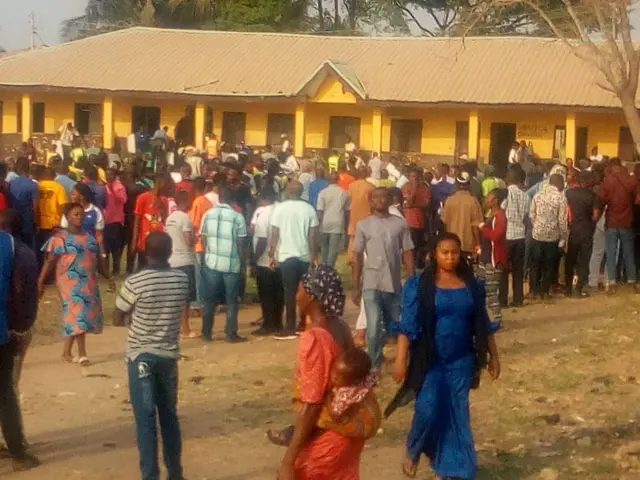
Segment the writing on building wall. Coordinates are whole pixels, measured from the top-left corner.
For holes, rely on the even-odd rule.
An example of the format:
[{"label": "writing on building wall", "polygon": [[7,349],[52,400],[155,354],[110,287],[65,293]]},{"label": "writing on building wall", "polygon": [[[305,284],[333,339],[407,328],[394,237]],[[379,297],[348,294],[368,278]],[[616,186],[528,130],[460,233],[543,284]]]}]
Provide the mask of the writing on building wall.
[{"label": "writing on building wall", "polygon": [[526,138],[544,138],[550,136],[550,131],[548,126],[543,124],[519,124],[517,131],[517,139]]}]

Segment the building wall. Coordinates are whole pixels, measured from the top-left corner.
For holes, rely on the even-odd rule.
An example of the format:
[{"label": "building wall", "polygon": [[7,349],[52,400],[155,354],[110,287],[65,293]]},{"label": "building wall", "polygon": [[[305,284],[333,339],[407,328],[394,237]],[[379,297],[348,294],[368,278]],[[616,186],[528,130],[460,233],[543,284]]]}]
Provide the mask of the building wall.
[{"label": "building wall", "polygon": [[[355,97],[344,91],[339,83],[332,80],[321,85],[305,106],[305,148],[320,150],[328,149],[330,116],[348,116],[360,118],[360,149],[373,150],[373,107],[352,103]],[[390,107],[382,109],[381,152],[390,152],[391,119],[422,119],[421,152],[425,157],[451,161],[454,155],[456,122],[469,120],[469,108],[430,108],[426,109]],[[491,123],[516,123],[516,139],[532,143],[536,154],[542,158],[551,158],[553,152],[555,127],[565,125],[567,112],[538,109],[480,109],[479,160],[485,160],[489,157],[491,138]],[[221,137],[224,112],[246,112],[245,143],[259,147],[266,145],[268,113],[295,114],[295,104],[291,101],[284,102],[235,100],[209,102],[204,105],[213,109],[213,133]],[[131,114],[133,105],[160,107],[161,113],[161,125],[169,125],[169,134],[173,136],[176,124],[184,114],[187,106],[195,107],[195,102],[168,99],[164,100],[133,97],[113,96],[113,136],[125,137],[131,133]],[[588,127],[588,151],[597,146],[600,153],[611,156],[617,155],[619,130],[625,123],[621,114],[601,113],[577,114],[576,125]],[[33,102],[45,101],[45,135],[55,135],[59,127],[69,121],[73,121],[75,103],[103,103],[103,97],[87,95],[67,95],[52,93],[35,93],[31,95]],[[0,99],[3,103],[2,132],[5,137],[5,148],[10,133],[13,143],[17,132],[17,104],[21,98],[20,94],[0,91]]]}]

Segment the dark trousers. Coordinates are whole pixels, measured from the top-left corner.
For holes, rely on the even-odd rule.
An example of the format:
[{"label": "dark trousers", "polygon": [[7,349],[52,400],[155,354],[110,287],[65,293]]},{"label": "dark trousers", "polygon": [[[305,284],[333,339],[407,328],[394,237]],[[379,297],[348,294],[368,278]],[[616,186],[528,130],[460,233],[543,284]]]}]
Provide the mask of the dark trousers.
[{"label": "dark trousers", "polygon": [[147,260],[144,252],[136,252],[135,255],[136,255],[137,263],[137,267],[136,271],[139,271],[143,269],[147,266]]},{"label": "dark trousers", "polygon": [[38,263],[39,270],[42,270],[44,263],[46,255],[42,250],[42,249],[52,235],[54,231],[53,229],[40,229],[36,234],[35,241],[36,255]]},{"label": "dark trousers", "polygon": [[121,258],[124,245],[124,226],[118,222],[105,225],[104,233],[104,239],[105,253],[111,256],[112,262],[112,274],[116,275],[120,273]]},{"label": "dark trousers", "polygon": [[570,236],[565,261],[565,286],[568,293],[572,293],[572,287],[574,274],[577,270],[578,280],[576,288],[578,292],[581,292],[584,286],[588,284],[589,272],[589,264],[592,253],[593,245],[593,237],[578,238]]},{"label": "dark trousers", "polygon": [[297,258],[290,258],[281,263],[280,267],[283,285],[286,310],[286,323],[285,328],[289,331],[296,331],[296,296],[299,283],[302,277],[309,269],[309,262],[304,262]]},{"label": "dark trousers", "polygon": [[556,263],[558,256],[558,241],[548,242],[540,241],[533,239],[532,244],[531,287],[534,294],[545,295],[549,294],[552,282]]},{"label": "dark trousers", "polygon": [[22,426],[22,418],[13,380],[15,355],[15,349],[12,342],[4,345],[0,346],[0,427],[9,452],[14,458],[22,456],[25,452],[25,444]]},{"label": "dark trousers", "polygon": [[410,232],[413,244],[414,244],[415,258],[414,260],[416,268],[424,268],[424,258],[425,228],[410,228]]},{"label": "dark trousers", "polygon": [[177,360],[144,353],[128,363],[129,392],[136,426],[137,442],[139,451],[142,480],[161,480],[158,465],[158,445],[156,420],[161,428],[164,461],[168,480],[182,480],[181,451],[181,433],[177,410],[178,368]]},{"label": "dark trousers", "polygon": [[281,273],[278,269],[274,270],[267,267],[258,266],[256,270],[256,277],[258,293],[262,311],[262,315],[264,322],[264,328],[275,331],[282,330],[284,307],[284,294]]},{"label": "dark trousers", "polygon": [[[525,243],[525,238],[516,240],[510,240],[507,242],[508,246],[509,270],[512,276],[513,304],[519,306],[523,304],[524,300],[523,286],[524,280],[525,252],[526,248]],[[504,271],[501,283],[500,296],[500,302],[502,306],[506,306],[508,302],[508,272]]]}]

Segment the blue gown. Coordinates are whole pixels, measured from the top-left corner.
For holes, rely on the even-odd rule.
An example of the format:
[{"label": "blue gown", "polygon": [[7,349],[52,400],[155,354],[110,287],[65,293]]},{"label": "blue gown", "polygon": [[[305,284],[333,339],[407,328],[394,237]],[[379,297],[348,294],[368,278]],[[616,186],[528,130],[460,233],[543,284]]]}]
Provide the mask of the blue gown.
[{"label": "blue gown", "polygon": [[[437,289],[436,296],[434,362],[425,377],[415,404],[414,417],[407,441],[407,455],[417,462],[423,452],[431,459],[432,467],[438,476],[462,479],[475,479],[477,460],[470,423],[469,392],[472,387],[476,364],[473,343],[473,324],[474,305],[472,292],[466,287],[456,289]],[[420,320],[412,308],[403,309],[403,314],[397,330],[413,341],[421,334]]]}]

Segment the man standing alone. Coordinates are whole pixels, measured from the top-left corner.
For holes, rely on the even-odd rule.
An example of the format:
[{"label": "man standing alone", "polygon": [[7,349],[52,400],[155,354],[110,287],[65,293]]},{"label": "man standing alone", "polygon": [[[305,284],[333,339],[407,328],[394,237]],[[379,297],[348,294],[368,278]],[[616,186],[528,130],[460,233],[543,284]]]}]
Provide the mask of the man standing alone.
[{"label": "man standing alone", "polygon": [[406,276],[411,276],[415,273],[413,253],[414,247],[408,225],[405,220],[389,213],[391,198],[387,189],[378,187],[371,193],[371,206],[372,214],[357,224],[354,245],[355,260],[352,270],[352,277],[354,285],[354,304],[359,307],[363,298],[367,321],[367,335],[368,353],[375,368],[379,367],[382,361],[382,350],[384,343],[383,325],[389,335],[392,331],[392,325],[400,320],[401,265],[404,264]]}]

